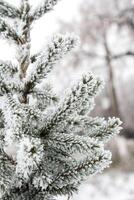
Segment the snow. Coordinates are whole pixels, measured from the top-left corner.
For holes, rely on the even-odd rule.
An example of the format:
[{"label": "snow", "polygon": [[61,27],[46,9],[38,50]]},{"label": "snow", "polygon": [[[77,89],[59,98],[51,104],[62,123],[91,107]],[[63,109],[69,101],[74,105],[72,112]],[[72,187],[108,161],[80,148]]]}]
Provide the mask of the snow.
[{"label": "snow", "polygon": [[24,137],[22,141],[20,143],[17,155],[17,159],[16,174],[23,177],[23,178],[27,180],[32,172],[32,170],[37,168],[37,164],[39,164],[44,154],[43,153],[43,145],[42,147],[40,139],[33,139]]},{"label": "snow", "polygon": [[[107,173],[94,177],[93,177],[87,182],[80,187],[78,194],[74,195],[70,200],[113,200],[134,200],[134,186],[133,188],[134,182],[134,173],[118,172],[107,172]],[[55,200],[67,200],[67,197],[59,197]]]}]

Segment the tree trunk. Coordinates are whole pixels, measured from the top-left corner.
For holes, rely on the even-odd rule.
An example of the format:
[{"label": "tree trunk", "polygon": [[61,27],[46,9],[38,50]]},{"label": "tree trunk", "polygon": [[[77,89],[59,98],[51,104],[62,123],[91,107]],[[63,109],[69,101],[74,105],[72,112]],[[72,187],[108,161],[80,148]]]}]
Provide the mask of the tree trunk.
[{"label": "tree trunk", "polygon": [[114,77],[114,73],[113,69],[112,64],[111,54],[106,40],[106,36],[104,42],[104,43],[106,54],[106,62],[108,69],[109,80],[110,96],[112,111],[112,115],[118,117],[120,116],[119,106],[116,92],[115,83]]}]

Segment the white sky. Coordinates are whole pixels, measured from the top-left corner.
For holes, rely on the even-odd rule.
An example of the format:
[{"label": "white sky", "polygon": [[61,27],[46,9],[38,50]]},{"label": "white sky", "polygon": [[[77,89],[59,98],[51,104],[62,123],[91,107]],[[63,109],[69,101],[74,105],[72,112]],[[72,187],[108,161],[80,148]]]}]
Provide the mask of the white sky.
[{"label": "white sky", "polygon": [[[77,10],[80,0],[61,0],[55,8],[54,11],[50,12],[47,14],[42,18],[35,23],[37,24],[35,24],[31,34],[32,40],[32,52],[36,52],[37,51],[42,47],[45,42],[47,38],[47,37],[51,37],[52,34],[56,32],[57,26],[57,20],[60,19],[69,21],[70,20],[74,17],[76,16],[77,18]],[[9,49],[9,45],[4,41],[0,40],[0,59],[12,59],[15,53],[14,48],[11,44]],[[6,1],[15,5],[18,6],[20,2],[19,0],[6,0]],[[31,4],[34,6],[35,6],[44,0],[30,0]]]}]

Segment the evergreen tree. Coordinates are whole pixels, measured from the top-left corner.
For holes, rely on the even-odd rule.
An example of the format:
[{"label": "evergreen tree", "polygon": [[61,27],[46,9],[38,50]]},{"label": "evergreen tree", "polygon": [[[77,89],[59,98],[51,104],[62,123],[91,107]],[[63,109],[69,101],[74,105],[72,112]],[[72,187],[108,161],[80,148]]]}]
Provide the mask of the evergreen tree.
[{"label": "evergreen tree", "polygon": [[[76,46],[77,42],[77,37],[70,35],[55,35],[43,50],[32,56],[30,50],[31,44],[30,37],[30,33],[33,23],[53,8],[57,4],[58,0],[46,0],[35,9],[31,7],[28,0],[21,0],[20,8],[16,8],[4,1],[0,0],[0,32],[2,37],[15,44],[17,51],[17,62],[12,63],[9,61],[0,61],[0,155],[0,164],[1,168],[0,179],[0,200],[51,200],[57,195],[71,195],[77,190],[80,183],[87,177],[102,171],[104,168],[108,167],[111,162],[111,155],[109,151],[104,150],[104,144],[114,135],[119,133],[121,128],[121,123],[119,119],[113,118],[106,120],[102,118],[96,118],[88,117],[89,113],[93,108],[94,104],[94,99],[102,87],[102,81],[98,78],[89,73],[83,76],[79,82],[61,99],[57,97],[50,85],[43,81],[51,71],[56,63]],[[15,155],[9,152],[9,146],[15,147]],[[12,26],[7,22],[12,21]]]}]

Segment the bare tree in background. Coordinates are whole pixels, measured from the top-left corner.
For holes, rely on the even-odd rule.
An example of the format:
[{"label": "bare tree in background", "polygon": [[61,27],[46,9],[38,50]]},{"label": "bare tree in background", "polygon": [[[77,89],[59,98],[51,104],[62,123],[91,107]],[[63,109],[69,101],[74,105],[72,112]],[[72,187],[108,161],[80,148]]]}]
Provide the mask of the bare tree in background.
[{"label": "bare tree in background", "polygon": [[[71,62],[73,66],[83,66],[82,60],[88,61],[83,64],[90,65],[92,69],[104,69],[107,73],[108,84],[107,91],[110,101],[111,106],[109,111],[112,115],[121,116],[120,105],[116,88],[115,72],[119,62],[124,66],[124,59],[132,57],[131,60],[134,56],[134,47],[133,43],[134,31],[134,0],[126,0],[122,1],[118,0],[101,0],[97,1],[89,0],[85,0],[83,4],[82,0],[80,7],[80,15],[78,19],[74,19],[73,23],[67,26],[67,23],[61,23],[64,30],[79,31],[79,35],[81,39],[81,45],[79,49],[75,54],[74,58],[75,59],[71,58]],[[119,45],[122,47],[118,49],[118,44],[112,42],[114,35],[118,36],[118,43],[120,39],[123,40],[122,33],[124,31],[129,39],[126,47]]]}]

